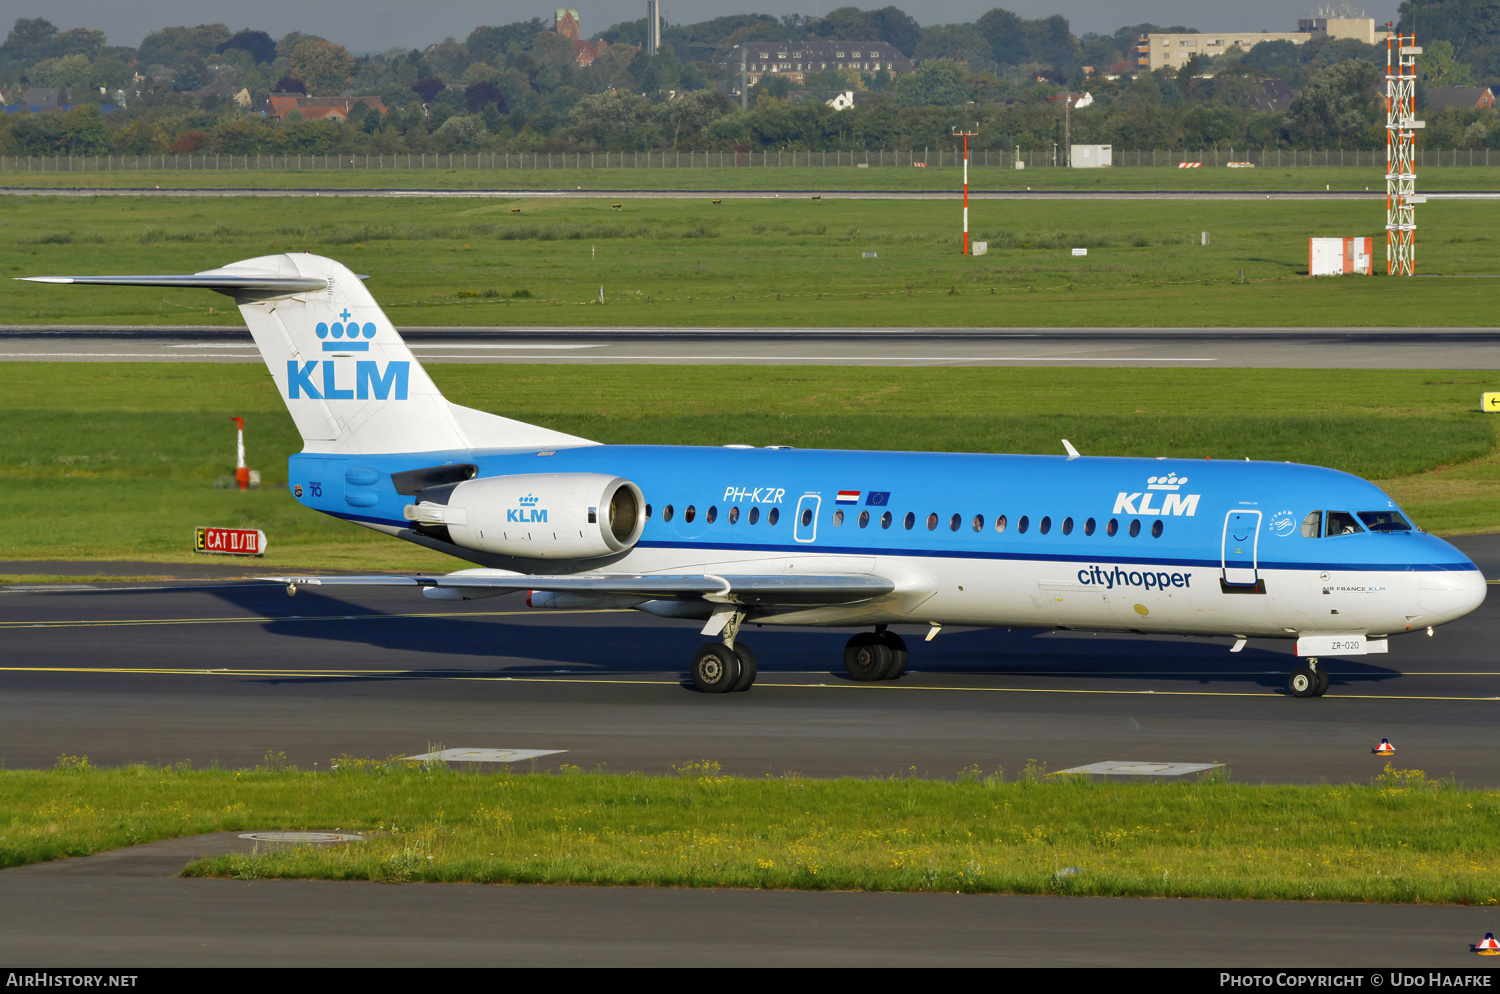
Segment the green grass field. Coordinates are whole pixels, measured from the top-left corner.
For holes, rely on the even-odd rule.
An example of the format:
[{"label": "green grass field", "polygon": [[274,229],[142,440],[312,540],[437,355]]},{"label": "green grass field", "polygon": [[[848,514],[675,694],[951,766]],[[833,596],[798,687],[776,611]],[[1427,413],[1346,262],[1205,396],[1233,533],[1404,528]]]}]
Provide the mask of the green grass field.
[{"label": "green grass field", "polygon": [[[760,165],[743,167],[589,168],[587,152],[580,167],[552,168],[527,168],[388,168],[244,169],[223,155],[220,168],[186,168],[170,169],[94,171],[81,165],[76,171],[27,171],[10,158],[0,176],[0,188],[49,189],[242,189],[523,190],[804,191],[962,191],[963,171],[959,164],[919,168],[888,166],[792,166],[791,152],[783,155],[783,165]],[[1384,166],[1308,166],[1302,151],[1299,165],[1250,169],[1210,168],[1182,170],[1170,166],[1075,169],[1040,166],[1035,161],[1025,170],[982,165],[977,152],[968,171],[971,191],[1283,191],[1384,191]],[[1493,165],[1428,166],[1420,169],[1419,192],[1500,190],[1500,154],[1493,155]],[[951,150],[943,161],[953,163]]]},{"label": "green grass field", "polygon": [[[605,442],[788,445],[817,448],[1059,453],[1065,436],[1087,454],[1292,460],[1341,468],[1378,481],[1427,529],[1443,534],[1500,530],[1500,464],[1493,417],[1478,412],[1479,393],[1494,383],[1472,372],[1119,369],[700,367],[439,364],[429,370],[450,400]],[[0,517],[0,559],[190,560],[191,529],[202,524],[262,528],[271,540],[266,566],[419,569],[455,568],[456,561],[302,509],[285,490],[286,459],[302,445],[265,369],[259,364],[158,364],[0,363],[0,488],[47,512]],[[249,492],[214,487],[232,468],[235,415],[246,418],[248,461],[264,473],[265,487]]]},{"label": "green grass field", "polygon": [[562,774],[465,774],[437,765],[336,759],[333,772],[300,772],[272,755],[255,771],[193,771],[183,766],[93,770],[80,757],[64,757],[53,771],[0,771],[0,867],[207,832],[293,829],[371,832],[365,842],[328,848],[282,850],[198,862],[187,875],[357,880],[1035,893],[1489,905],[1500,903],[1500,860],[1491,844],[1500,825],[1500,793],[1430,781],[1419,771],[1374,768],[1369,785],[1279,787],[1235,785],[1220,771],[1197,783],[1095,783],[1086,778],[1048,776],[1033,763],[1017,775],[971,766],[951,781],[728,777],[711,760],[682,763],[676,776],[613,775],[564,767]]},{"label": "green grass field", "polygon": [[[617,212],[608,200],[286,198],[67,198],[0,196],[0,275],[189,272],[260,254],[307,251],[332,256],[365,275],[377,300],[398,325],[517,325],[802,327],[1156,325],[1191,326],[1480,326],[1493,323],[1495,284],[1483,279],[1306,278],[1308,236],[1380,234],[1385,220],[1381,203],[1360,201],[1104,202],[988,201],[971,206],[972,237],[990,243],[988,256],[960,255],[960,213],[954,203],[788,198],[713,202],[706,196],[624,202]],[[238,323],[238,313],[209,291],[77,288],[8,283],[0,299],[0,324]],[[1430,275],[1469,276],[1500,274],[1500,201],[1445,202],[1423,207],[1418,271]]]}]

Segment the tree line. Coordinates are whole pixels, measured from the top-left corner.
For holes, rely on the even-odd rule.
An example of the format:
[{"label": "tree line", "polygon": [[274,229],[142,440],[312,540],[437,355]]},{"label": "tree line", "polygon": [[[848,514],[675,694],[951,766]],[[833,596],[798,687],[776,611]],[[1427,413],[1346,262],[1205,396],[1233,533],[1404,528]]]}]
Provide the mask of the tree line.
[{"label": "tree line", "polygon": [[[1136,23],[1109,34],[1074,35],[1060,15],[1029,20],[997,7],[970,23],[923,27],[896,6],[868,11],[846,6],[821,17],[744,14],[664,27],[660,53],[644,55],[645,19],[613,25],[591,37],[595,58],[581,66],[572,42],[539,19],[476,28],[466,37],[416,49],[355,56],[331,40],[296,32],[274,40],[266,32],[214,24],[152,31],[136,49],[110,46],[102,31],[60,30],[44,18],[19,18],[0,47],[0,82],[13,105],[27,87],[56,86],[74,107],[68,111],[0,115],[0,155],[307,154],[337,153],[808,150],[929,147],[947,141],[954,124],[979,131],[976,148],[1035,148],[1070,140],[1144,149],[1224,147],[1377,148],[1385,143],[1381,87],[1385,49],[1346,39],[1275,41],[1155,72],[1133,71],[1135,39],[1143,33],[1191,29]],[[918,63],[910,74],[811,73],[798,88],[787,77],[768,77],[741,98],[724,56],[740,43],[814,38],[888,42]],[[1420,10],[1425,49],[1420,87],[1485,82],[1500,63],[1500,0],[1449,0]],[[1457,110],[1428,116],[1424,148],[1500,148],[1500,121],[1493,110]],[[356,105],[345,122],[262,116],[267,93],[377,95],[389,112]],[[1299,93],[1285,109],[1266,109],[1261,79],[1280,79]],[[837,112],[824,101],[844,89],[863,94],[853,108]],[[1088,91],[1092,104],[1063,113],[1064,102]],[[251,99],[248,110],[235,101],[241,90]]]}]

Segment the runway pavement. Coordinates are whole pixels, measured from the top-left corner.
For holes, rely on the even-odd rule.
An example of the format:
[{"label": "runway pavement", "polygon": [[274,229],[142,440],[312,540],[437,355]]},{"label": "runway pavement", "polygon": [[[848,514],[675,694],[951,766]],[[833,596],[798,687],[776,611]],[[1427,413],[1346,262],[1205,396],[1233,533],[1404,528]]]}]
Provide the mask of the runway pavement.
[{"label": "runway pavement", "polygon": [[[1500,331],[1488,328],[1271,328],[1026,328],[758,329],[670,328],[407,327],[400,330],[416,356],[425,363],[489,363],[990,366],[1119,366],[1407,369],[1414,368],[1500,369]],[[200,327],[72,328],[0,326],[0,361],[260,362],[248,332],[237,325]]]}]

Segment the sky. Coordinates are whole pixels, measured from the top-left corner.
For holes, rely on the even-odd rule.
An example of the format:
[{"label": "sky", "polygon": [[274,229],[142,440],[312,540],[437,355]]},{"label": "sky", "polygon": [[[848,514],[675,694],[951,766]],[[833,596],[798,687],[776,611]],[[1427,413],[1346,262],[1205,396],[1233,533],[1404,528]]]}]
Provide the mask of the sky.
[{"label": "sky", "polygon": [[[294,30],[325,37],[357,53],[382,52],[395,47],[421,48],[450,36],[462,40],[475,27],[541,17],[549,23],[558,4],[457,0],[262,0],[133,0],[128,3],[100,3],[96,0],[8,0],[0,29],[8,32],[12,17],[45,17],[63,30],[79,27],[104,30],[111,44],[137,46],[145,34],[159,27],[221,22],[231,29],[261,29],[278,38]],[[1298,18],[1313,16],[1330,0],[1264,0],[1255,4],[1225,0],[996,0],[926,0],[894,4],[925,25],[972,21],[997,5],[1030,19],[1059,13],[1068,19],[1074,33],[1111,33],[1122,26],[1146,22],[1225,31],[1295,31]],[[727,14],[755,11],[778,16],[791,13],[822,14],[849,3],[830,0],[697,0],[691,3],[661,0],[662,15],[671,23],[691,23]],[[583,34],[587,37],[616,23],[645,17],[646,0],[563,0],[579,12]],[[1394,19],[1398,0],[1378,0],[1373,4],[1336,4],[1381,23]],[[865,0],[851,4],[866,9],[886,6],[889,0]]]}]

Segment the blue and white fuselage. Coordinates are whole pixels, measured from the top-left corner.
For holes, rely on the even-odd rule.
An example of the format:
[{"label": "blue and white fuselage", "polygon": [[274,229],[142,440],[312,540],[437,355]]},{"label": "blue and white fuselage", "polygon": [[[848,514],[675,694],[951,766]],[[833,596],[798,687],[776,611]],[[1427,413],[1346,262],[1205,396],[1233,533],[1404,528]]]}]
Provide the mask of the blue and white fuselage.
[{"label": "blue and white fuselage", "polygon": [[[290,477],[307,507],[421,542],[401,513],[412,498],[395,492],[390,476],[421,463],[473,463],[478,478],[538,474],[612,474],[635,481],[648,504],[640,540],[608,562],[609,571],[637,573],[808,571],[877,575],[898,583],[892,593],[856,604],[764,609],[753,620],[763,623],[842,625],[903,622],[1288,637],[1356,634],[1374,638],[1445,623],[1474,609],[1485,593],[1478,569],[1449,543],[1414,529],[1374,530],[1404,517],[1385,492],[1358,477],[1324,468],[1284,463],[1048,456],[601,445],[526,452],[459,452],[352,456],[303,454],[291,459]],[[481,565],[534,571],[546,561],[452,549]],[[560,523],[546,507],[514,507],[512,520],[540,532]],[[1348,523],[1331,535],[1321,525],[1337,514]]]},{"label": "blue and white fuselage", "polygon": [[693,682],[704,691],[748,690],[757,670],[753,652],[736,637],[743,624],[873,626],[850,639],[843,662],[855,680],[895,679],[904,673],[909,649],[890,625],[971,625],[1194,634],[1288,639],[1309,663],[1294,670],[1289,686],[1296,696],[1319,696],[1328,686],[1313,657],[1387,652],[1387,636],[1441,625],[1474,610],[1485,598],[1485,580],[1470,561],[1446,542],[1415,529],[1385,492],[1355,476],[1316,467],[1279,463],[1046,456],[607,445],[453,404],[443,397],[359,279],[333,259],[281,254],[185,276],[43,277],[41,282],[210,288],[234,296],[305,444],[289,464],[289,488],[302,505],[451,554],[474,567],[436,576],[280,577],[292,593],[301,585],[409,585],[432,597],[466,599],[525,589],[534,607],[632,607],[663,616],[700,619],[711,641],[692,657]]}]

